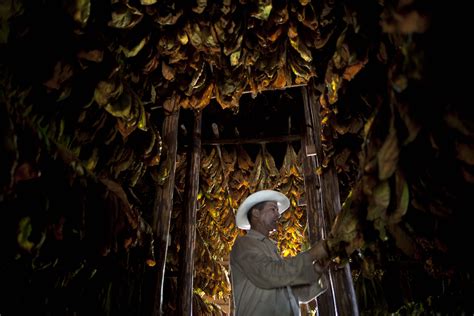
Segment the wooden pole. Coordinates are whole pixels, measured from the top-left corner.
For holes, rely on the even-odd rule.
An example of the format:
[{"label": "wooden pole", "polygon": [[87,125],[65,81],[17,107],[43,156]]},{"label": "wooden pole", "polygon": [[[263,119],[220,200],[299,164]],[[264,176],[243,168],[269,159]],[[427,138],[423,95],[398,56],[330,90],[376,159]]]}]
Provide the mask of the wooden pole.
[{"label": "wooden pole", "polygon": [[163,286],[164,282],[167,251],[169,243],[169,237],[171,214],[173,207],[173,199],[175,176],[175,170],[176,160],[179,113],[179,108],[176,104],[175,110],[167,113],[164,119],[162,130],[162,136],[164,145],[167,149],[166,160],[162,163],[169,168],[169,175],[162,185],[157,185],[154,207],[153,220],[152,226],[155,232],[156,278],[153,299],[153,309],[151,315],[156,316],[163,315]]},{"label": "wooden pole", "polygon": [[196,219],[197,201],[199,186],[199,181],[201,154],[201,135],[202,115],[202,111],[196,111],[194,119],[193,138],[192,143],[191,152],[188,156],[188,160],[186,190],[186,206],[184,211],[183,226],[183,232],[181,246],[183,247],[180,256],[180,272],[178,278],[178,288],[177,309],[178,315],[185,316],[192,316],[193,291],[194,253],[196,238]]},{"label": "wooden pole", "polygon": [[[306,206],[309,234],[311,245],[324,238],[326,226],[324,212],[324,208],[322,200],[321,181],[320,177],[316,171],[320,165],[316,148],[321,146],[319,120],[317,123],[313,121],[312,111],[314,111],[312,101],[309,97],[307,87],[301,88],[303,100],[305,123],[306,128],[302,146],[305,150],[305,157],[303,160],[303,167],[305,186],[306,202]],[[333,286],[330,273],[328,279],[330,283],[328,291],[322,295],[317,298],[318,315],[330,316],[337,315],[334,300]]]},{"label": "wooden pole", "polygon": [[[312,243],[325,238],[336,216],[340,211],[341,207],[337,175],[333,164],[322,170],[322,174],[318,176],[317,169],[322,168],[320,162],[323,156],[322,146],[320,137],[321,133],[320,118],[320,105],[315,90],[310,87],[302,87],[306,127],[306,133],[303,144],[306,151],[306,158],[303,162],[306,192],[307,196],[307,211],[310,239]],[[348,264],[341,269],[337,270],[329,269],[329,288],[326,293],[318,297],[318,308],[319,314],[324,316],[341,315],[348,315],[355,316],[359,315],[358,308],[349,265]]]}]

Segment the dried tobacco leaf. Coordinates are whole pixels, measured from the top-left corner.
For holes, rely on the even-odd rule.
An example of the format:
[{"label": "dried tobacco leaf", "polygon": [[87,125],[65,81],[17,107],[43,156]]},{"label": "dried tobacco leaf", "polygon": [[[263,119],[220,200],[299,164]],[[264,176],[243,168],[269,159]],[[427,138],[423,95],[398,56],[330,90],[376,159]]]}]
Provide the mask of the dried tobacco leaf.
[{"label": "dried tobacco leaf", "polygon": [[250,16],[261,20],[267,20],[269,17],[272,10],[272,1],[270,0],[258,0],[257,3],[257,8],[250,13]]},{"label": "dried tobacco leaf", "polygon": [[400,150],[398,142],[398,139],[395,128],[391,124],[389,132],[377,154],[378,174],[378,179],[383,180],[388,179],[395,171],[397,167],[398,163]]},{"label": "dried tobacco leaf", "polygon": [[75,0],[73,1],[66,1],[62,2],[65,10],[72,18],[76,22],[82,27],[86,26],[90,16],[91,10],[91,0]]},{"label": "dried tobacco leaf", "polygon": [[133,7],[126,3],[122,2],[115,2],[112,8],[111,19],[108,23],[108,26],[115,28],[122,29],[128,29],[132,28],[139,23],[143,19],[143,15],[137,8]]},{"label": "dried tobacco leaf", "polygon": [[382,181],[377,184],[373,190],[371,195],[368,198],[369,202],[367,210],[367,219],[373,221],[379,218],[383,218],[386,210],[390,202],[390,186],[388,181]]}]

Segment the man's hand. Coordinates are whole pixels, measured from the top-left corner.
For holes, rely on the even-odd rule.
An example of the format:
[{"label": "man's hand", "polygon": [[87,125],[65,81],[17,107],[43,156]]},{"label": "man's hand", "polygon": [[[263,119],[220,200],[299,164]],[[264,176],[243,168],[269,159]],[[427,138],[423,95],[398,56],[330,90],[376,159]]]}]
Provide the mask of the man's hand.
[{"label": "man's hand", "polygon": [[319,274],[323,274],[327,272],[329,270],[330,262],[327,260],[326,260],[322,262],[318,261],[314,262],[313,265],[314,270]]},{"label": "man's hand", "polygon": [[309,252],[312,257],[313,261],[326,261],[329,257],[327,242],[326,240],[321,240],[315,244],[310,248]]}]

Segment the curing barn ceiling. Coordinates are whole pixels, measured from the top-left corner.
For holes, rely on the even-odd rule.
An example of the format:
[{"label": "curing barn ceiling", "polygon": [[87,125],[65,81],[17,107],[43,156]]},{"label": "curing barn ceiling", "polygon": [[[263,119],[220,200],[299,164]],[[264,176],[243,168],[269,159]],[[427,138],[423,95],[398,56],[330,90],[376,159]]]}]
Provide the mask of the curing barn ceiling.
[{"label": "curing barn ceiling", "polygon": [[[414,313],[421,310],[467,312],[474,310],[467,297],[473,293],[472,268],[464,258],[470,230],[469,213],[474,180],[474,131],[472,110],[467,105],[468,83],[456,74],[469,59],[457,36],[464,20],[454,5],[446,7],[424,1],[269,1],[171,1],[13,0],[0,2],[0,137],[0,195],[2,243],[2,283],[6,293],[0,308],[27,312],[34,307],[44,312],[115,313],[147,314],[150,297],[149,272],[155,264],[152,221],[156,188],[168,178],[168,145],[161,140],[165,115],[181,110],[171,237],[179,235],[185,186],[186,149],[194,112],[203,112],[203,141],[213,138],[212,123],[216,124],[223,138],[271,137],[305,133],[301,86],[308,86],[320,107],[322,153],[318,175],[333,167],[338,175],[342,210],[331,230],[331,249],[336,259],[351,263],[360,311]],[[195,303],[203,314],[219,314],[215,301],[229,296],[225,258],[231,243],[238,233],[232,223],[233,212],[245,194],[266,184],[289,194],[296,212],[285,218],[277,238],[284,253],[291,256],[305,247],[304,187],[301,166],[305,152],[298,140],[274,144],[202,145],[197,244]],[[175,237],[171,243],[167,265],[166,298],[168,311],[177,309],[173,300],[180,245]]]}]

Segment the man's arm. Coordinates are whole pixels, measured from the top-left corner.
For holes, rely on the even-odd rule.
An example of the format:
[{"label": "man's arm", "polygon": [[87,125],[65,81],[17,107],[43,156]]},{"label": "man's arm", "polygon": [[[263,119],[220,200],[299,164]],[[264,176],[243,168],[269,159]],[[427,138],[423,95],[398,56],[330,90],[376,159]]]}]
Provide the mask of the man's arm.
[{"label": "man's arm", "polygon": [[328,288],[328,282],[326,274],[327,267],[321,266],[316,262],[314,265],[315,272],[320,276],[317,282],[315,282],[309,285],[295,286],[292,287],[293,292],[296,297],[300,303],[306,303],[312,300],[318,296],[324,293]]},{"label": "man's arm", "polygon": [[240,269],[249,279],[254,284],[259,288],[268,289],[289,286],[315,283],[318,280],[319,276],[313,268],[313,257],[307,252],[301,253],[294,257],[276,259],[265,254],[262,248],[262,242],[253,238],[249,238],[243,242],[236,242],[231,253],[231,265],[236,268]]}]

